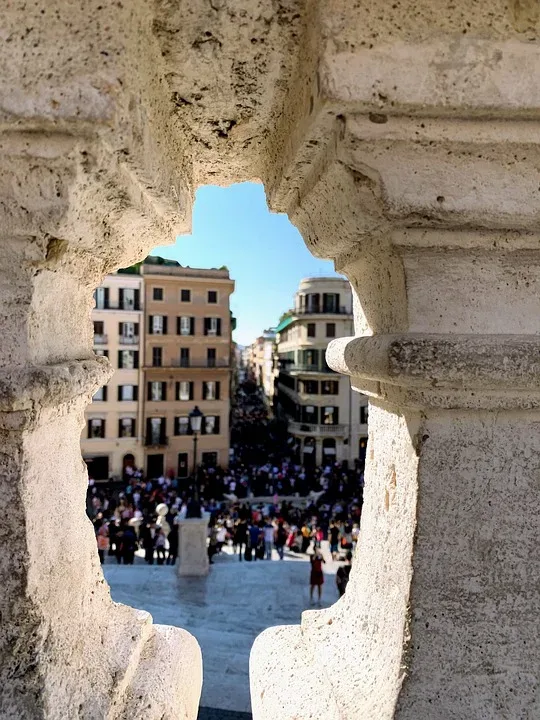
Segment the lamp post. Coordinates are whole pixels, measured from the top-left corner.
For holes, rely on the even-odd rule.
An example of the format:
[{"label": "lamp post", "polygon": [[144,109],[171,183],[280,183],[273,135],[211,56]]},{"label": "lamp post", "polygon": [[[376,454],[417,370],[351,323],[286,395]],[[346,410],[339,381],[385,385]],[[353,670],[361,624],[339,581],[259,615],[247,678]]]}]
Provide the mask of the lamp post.
[{"label": "lamp post", "polygon": [[178,559],[179,557],[178,572],[180,576],[204,576],[208,574],[209,568],[209,563],[207,543],[208,529],[208,515],[203,516],[199,499],[199,493],[197,473],[197,446],[198,436],[201,432],[201,426],[204,415],[196,405],[189,415],[189,421],[190,429],[193,435],[193,473],[195,486],[193,496],[188,503],[185,519],[179,521],[178,527],[179,537]]},{"label": "lamp post", "polygon": [[194,501],[199,503],[199,493],[197,473],[197,448],[198,436],[201,431],[201,429],[203,414],[196,405],[193,410],[189,414],[189,419],[191,431],[193,435],[193,464],[194,490]]}]

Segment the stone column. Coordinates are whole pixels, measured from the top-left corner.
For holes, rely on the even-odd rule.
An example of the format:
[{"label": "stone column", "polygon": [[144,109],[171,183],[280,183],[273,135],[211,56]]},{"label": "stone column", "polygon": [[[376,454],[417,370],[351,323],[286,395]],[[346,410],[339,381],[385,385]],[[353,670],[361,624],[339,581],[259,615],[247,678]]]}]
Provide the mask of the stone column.
[{"label": "stone column", "polygon": [[0,361],[0,502],[2,549],[0,560],[0,704],[2,717],[35,720],[42,718],[133,718],[196,717],[202,680],[201,653],[195,639],[184,630],[153,625],[149,614],[112,602],[100,568],[93,529],[84,512],[88,475],[79,450],[85,408],[94,392],[112,375],[108,361],[93,355],[91,314],[93,290],[107,270],[140,257],[141,249],[157,242],[155,231],[167,229],[155,218],[145,217],[128,201],[114,162],[106,161],[99,141],[85,143],[72,135],[14,132],[2,148],[2,172],[0,287],[2,295]]},{"label": "stone column", "polygon": [[[288,209],[314,254],[332,258],[354,287],[355,337],[333,341],[326,355],[331,367],[352,377],[353,386],[370,397],[369,439],[361,539],[346,596],[327,610],[304,612],[300,627],[269,629],[256,640],[251,657],[252,704],[255,720],[324,718],[357,719],[470,718],[537,717],[540,713],[537,672],[540,662],[540,561],[537,549],[540,520],[538,488],[540,465],[540,342],[540,244],[537,227],[540,180],[537,130],[517,107],[539,105],[538,94],[525,73],[510,81],[518,57],[539,69],[539,57],[524,40],[486,41],[451,35],[435,47],[413,42],[353,51],[345,43],[328,53],[320,75],[325,118],[331,101],[342,109],[323,141],[314,129],[287,168],[286,178],[303,171],[293,188],[285,182],[276,190],[277,207]],[[478,52],[499,58],[481,76]],[[423,81],[413,84],[411,65]],[[350,24],[334,19],[347,35]],[[407,58],[407,78],[399,72]],[[475,118],[462,119],[474,106]]]},{"label": "stone column", "polygon": [[8,5],[3,16],[4,42],[0,50],[2,125],[0,133],[0,232],[3,241],[0,256],[0,436],[0,494],[2,550],[0,560],[0,705],[2,718],[22,720],[82,718],[196,718],[202,680],[201,653],[195,639],[182,629],[154,626],[148,614],[112,602],[99,565],[92,526],[84,514],[87,475],[79,447],[85,409],[96,389],[110,378],[109,362],[92,354],[91,294],[106,273],[140,259],[153,247],[188,229],[191,204],[190,177],[179,141],[173,148],[167,135],[172,118],[164,109],[170,94],[157,79],[160,54],[151,40],[151,27],[145,2],[109,5],[92,0],[71,4],[53,0],[41,6]]},{"label": "stone column", "polygon": [[204,513],[205,516],[201,518],[191,518],[180,521],[178,525],[179,540],[177,570],[179,577],[189,576],[196,577],[202,577],[207,575],[209,571],[208,546],[207,547],[208,529],[208,514]]}]

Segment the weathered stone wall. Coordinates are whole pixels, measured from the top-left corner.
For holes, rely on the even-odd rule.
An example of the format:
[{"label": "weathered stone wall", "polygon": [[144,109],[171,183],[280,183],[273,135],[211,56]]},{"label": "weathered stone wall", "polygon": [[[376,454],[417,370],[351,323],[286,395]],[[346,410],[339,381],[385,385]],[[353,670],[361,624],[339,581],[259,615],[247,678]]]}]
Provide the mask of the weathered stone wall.
[{"label": "weathered stone wall", "polygon": [[[0,501],[6,507],[0,574],[0,705],[4,718],[195,717],[201,678],[200,651],[184,631],[154,627],[140,613],[112,604],[97,562],[91,530],[84,517],[85,475],[78,446],[84,406],[109,369],[91,353],[90,294],[105,273],[188,230],[194,188],[203,183],[261,179],[273,209],[288,212],[315,255],[331,258],[350,279],[355,297],[355,338],[331,343],[328,360],[373,399],[361,547],[345,598],[325,612],[306,613],[300,627],[269,630],[256,642],[251,661],[255,718],[535,717],[539,714],[538,657],[537,464],[539,295],[537,290],[539,173],[538,8],[536,2],[405,0],[394,2],[215,0],[103,3],[99,0],[8,4],[0,33],[0,225],[2,229],[0,337]],[[70,537],[70,552],[58,535]]]}]

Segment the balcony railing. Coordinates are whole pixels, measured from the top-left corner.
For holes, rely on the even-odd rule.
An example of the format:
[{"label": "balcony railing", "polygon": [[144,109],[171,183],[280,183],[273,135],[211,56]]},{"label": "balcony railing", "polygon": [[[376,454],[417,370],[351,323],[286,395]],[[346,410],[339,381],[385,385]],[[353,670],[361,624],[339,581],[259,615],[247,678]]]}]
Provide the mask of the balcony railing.
[{"label": "balcony railing", "polygon": [[193,369],[204,369],[208,368],[213,369],[227,369],[231,367],[230,361],[217,359],[215,360],[184,360],[176,358],[168,363],[164,363],[161,367],[167,367]]},{"label": "balcony railing", "polygon": [[94,344],[96,345],[100,345],[107,344],[108,342],[108,338],[107,334],[94,334]]},{"label": "balcony railing", "polygon": [[154,438],[150,436],[146,436],[145,441],[145,446],[150,447],[163,447],[168,446],[168,436],[161,436],[158,438]]},{"label": "balcony railing", "polygon": [[310,435],[345,435],[347,431],[347,426],[341,424],[331,425],[309,424],[310,423],[289,422],[289,432]]},{"label": "balcony railing", "polygon": [[301,308],[294,310],[294,314],[302,315],[321,314],[328,314],[332,315],[336,314],[341,315],[352,315],[352,310],[344,306],[328,308],[317,306],[313,307],[307,307]]},{"label": "balcony railing", "polygon": [[120,336],[119,337],[119,344],[132,345],[138,345],[139,343],[139,337],[137,336],[128,336],[122,335]]},{"label": "balcony railing", "polygon": [[286,372],[305,372],[328,373],[334,373],[334,370],[327,366],[322,367],[317,364],[308,364],[303,363],[299,364],[290,364],[292,365],[285,364],[279,369]]},{"label": "balcony railing", "polygon": [[106,305],[102,303],[96,305],[94,309],[99,310],[112,310],[129,311],[127,312],[135,311],[139,312],[142,309],[140,304],[132,303],[127,303],[125,302],[121,304],[110,302]]}]

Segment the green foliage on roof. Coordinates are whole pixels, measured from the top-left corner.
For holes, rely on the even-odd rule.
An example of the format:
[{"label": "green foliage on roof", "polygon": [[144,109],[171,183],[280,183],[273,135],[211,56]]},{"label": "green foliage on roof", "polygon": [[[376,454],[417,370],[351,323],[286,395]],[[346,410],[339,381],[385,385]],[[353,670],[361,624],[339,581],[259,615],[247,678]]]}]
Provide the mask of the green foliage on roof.
[{"label": "green foliage on roof", "polygon": [[181,267],[180,263],[174,260],[165,259],[159,256],[148,256],[142,261],[134,264],[126,268],[120,269],[116,272],[120,274],[141,274],[141,265],[157,265],[168,266]]},{"label": "green foliage on roof", "polygon": [[159,256],[147,256],[144,261],[143,261],[145,265],[159,265],[181,267],[180,263],[176,261],[163,258]]},{"label": "green foliage on roof", "polygon": [[126,268],[124,268],[117,270],[118,274],[140,274],[140,269],[142,262],[141,264],[140,262]]}]

